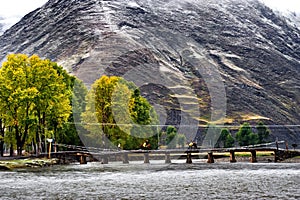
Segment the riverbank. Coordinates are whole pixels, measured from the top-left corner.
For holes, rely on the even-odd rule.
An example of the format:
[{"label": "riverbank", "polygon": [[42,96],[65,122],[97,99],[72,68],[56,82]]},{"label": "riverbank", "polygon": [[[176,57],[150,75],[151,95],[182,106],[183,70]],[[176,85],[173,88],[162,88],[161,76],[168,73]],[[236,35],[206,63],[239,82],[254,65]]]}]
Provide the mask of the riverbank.
[{"label": "riverbank", "polygon": [[[256,159],[258,163],[270,163],[275,161],[274,156],[265,156],[263,157],[257,157]],[[296,158],[290,158],[285,160],[277,161],[279,163],[300,163],[300,158],[298,158],[294,157]],[[236,162],[250,162],[250,157],[234,157],[236,158]],[[216,158],[214,159],[216,163],[219,162],[229,162],[230,158],[228,157],[225,157],[221,158]]]},{"label": "riverbank", "polygon": [[54,165],[59,164],[59,160],[57,159],[36,158],[35,158],[28,158],[24,159],[10,159],[0,160],[0,171],[7,171],[15,169],[26,168],[37,168],[46,167]]},{"label": "riverbank", "polygon": [[291,158],[281,161],[283,163],[300,163],[300,156],[295,157]]}]

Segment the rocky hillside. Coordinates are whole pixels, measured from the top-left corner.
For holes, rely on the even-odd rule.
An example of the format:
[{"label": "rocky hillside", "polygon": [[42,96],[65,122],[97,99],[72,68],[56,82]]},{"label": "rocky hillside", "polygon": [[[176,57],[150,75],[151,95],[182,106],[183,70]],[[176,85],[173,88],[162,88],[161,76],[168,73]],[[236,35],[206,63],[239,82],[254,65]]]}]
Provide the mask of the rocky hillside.
[{"label": "rocky hillside", "polygon": [[288,11],[283,13],[281,12],[279,12],[279,14],[284,16],[288,22],[289,22],[293,25],[297,27],[299,30],[300,28],[300,12],[292,12]]},{"label": "rocky hillside", "polygon": [[[162,123],[179,125],[183,132],[193,132],[196,125],[211,122],[232,125],[247,121],[264,120],[266,124],[281,125],[291,125],[300,124],[300,31],[257,0],[170,0],[166,1],[154,0],[51,0],[41,8],[30,13],[0,37],[0,60],[4,60],[6,55],[12,52],[35,54],[57,61],[89,86],[103,74],[122,76],[140,86],[144,95],[157,107]],[[280,134],[276,128],[272,134],[282,139],[300,140],[299,128],[289,126]]]}]

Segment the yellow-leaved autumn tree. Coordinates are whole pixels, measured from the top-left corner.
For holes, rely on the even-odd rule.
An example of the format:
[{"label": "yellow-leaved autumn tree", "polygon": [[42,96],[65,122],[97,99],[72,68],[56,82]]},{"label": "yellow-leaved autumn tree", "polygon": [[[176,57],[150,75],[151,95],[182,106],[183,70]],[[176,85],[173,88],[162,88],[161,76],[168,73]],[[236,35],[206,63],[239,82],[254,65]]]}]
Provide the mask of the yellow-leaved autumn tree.
[{"label": "yellow-leaved autumn tree", "polygon": [[1,126],[5,126],[8,131],[5,135],[4,138],[6,137],[8,142],[16,146],[18,155],[22,155],[22,150],[25,144],[31,142],[36,143],[37,149],[41,150],[41,141],[48,136],[46,131],[49,124],[54,123],[61,124],[67,121],[71,112],[70,98],[71,92],[69,87],[67,86],[65,78],[61,72],[63,72],[62,68],[55,63],[48,60],[44,60],[35,55],[29,57],[23,54],[11,54],[3,64],[0,70],[0,106]]},{"label": "yellow-leaved autumn tree", "polygon": [[157,129],[155,125],[158,121],[154,110],[147,100],[141,96],[138,88],[131,82],[127,81],[121,77],[113,76],[109,77],[103,75],[100,79],[96,80],[88,94],[86,100],[87,104],[86,109],[82,116],[85,123],[85,127],[90,131],[90,137],[93,141],[95,145],[108,148],[112,145],[116,146],[119,144],[125,149],[138,149],[145,139],[149,140],[153,148],[157,148]]}]

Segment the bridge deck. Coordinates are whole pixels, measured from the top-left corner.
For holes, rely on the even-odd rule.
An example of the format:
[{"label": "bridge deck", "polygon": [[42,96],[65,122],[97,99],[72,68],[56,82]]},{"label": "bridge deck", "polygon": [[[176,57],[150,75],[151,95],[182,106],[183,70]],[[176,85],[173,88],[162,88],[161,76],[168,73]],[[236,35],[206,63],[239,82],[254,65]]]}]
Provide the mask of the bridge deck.
[{"label": "bridge deck", "polygon": [[[81,150],[75,151],[68,151],[52,152],[50,157],[55,157],[60,159],[63,163],[68,160],[80,161],[80,164],[86,164],[88,157],[90,161],[100,161],[104,164],[107,164],[110,159],[117,159],[117,157],[122,158],[123,163],[129,163],[129,156],[138,156],[142,155],[144,158],[144,163],[149,163],[149,156],[160,156],[164,155],[166,163],[171,163],[171,156],[183,156],[187,159],[186,163],[192,163],[192,157],[196,156],[197,157],[202,153],[207,153],[208,163],[214,163],[214,158],[213,153],[230,153],[229,160],[231,162],[236,162],[235,156],[235,152],[251,152],[251,162],[257,162],[256,155],[257,152],[265,151],[270,151],[274,152],[274,161],[277,162],[278,160],[286,158],[287,155],[296,155],[294,151],[288,151],[284,149],[280,149],[269,147],[252,148],[248,148],[243,147],[243,148],[216,149],[172,149],[150,150],[104,150],[96,152],[90,152]],[[40,156],[48,157],[49,154],[40,154]],[[295,152],[299,155],[300,155],[300,152]]]},{"label": "bridge deck", "polygon": [[[232,152],[230,151],[238,152],[242,152],[263,151],[274,151],[278,149],[274,148],[230,148],[228,149],[174,149],[154,150],[117,150],[113,151],[109,150],[105,150],[96,152],[90,151],[92,152],[86,151],[66,151],[52,152],[51,155],[80,155],[85,155],[86,153],[86,156],[91,155],[99,155],[97,156],[104,155],[109,155],[130,154],[143,154],[147,153],[152,154],[174,154],[201,153],[216,152],[221,153]],[[47,154],[40,154],[41,156],[45,155],[49,155]],[[280,151],[284,151],[284,149],[279,149]]]}]

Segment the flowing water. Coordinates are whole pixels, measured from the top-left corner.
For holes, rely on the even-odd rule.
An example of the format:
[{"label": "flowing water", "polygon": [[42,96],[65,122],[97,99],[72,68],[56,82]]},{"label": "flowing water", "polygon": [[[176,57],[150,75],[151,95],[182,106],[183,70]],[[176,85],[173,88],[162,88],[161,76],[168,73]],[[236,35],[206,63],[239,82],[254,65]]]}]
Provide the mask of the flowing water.
[{"label": "flowing water", "polygon": [[43,168],[39,169],[21,170],[9,172],[0,172],[0,199],[115,199],[290,199],[300,199],[300,163],[220,163],[208,164],[201,161],[197,161],[192,164],[186,164],[182,161],[178,160],[171,164],[164,164],[163,161],[152,161],[151,164],[146,164],[136,161],[129,164],[124,164],[116,162],[105,165],[98,163],[89,163],[85,165],[76,164]]}]

